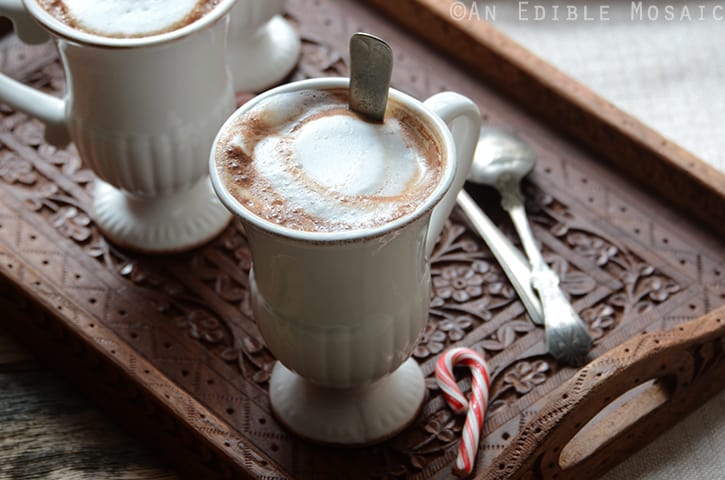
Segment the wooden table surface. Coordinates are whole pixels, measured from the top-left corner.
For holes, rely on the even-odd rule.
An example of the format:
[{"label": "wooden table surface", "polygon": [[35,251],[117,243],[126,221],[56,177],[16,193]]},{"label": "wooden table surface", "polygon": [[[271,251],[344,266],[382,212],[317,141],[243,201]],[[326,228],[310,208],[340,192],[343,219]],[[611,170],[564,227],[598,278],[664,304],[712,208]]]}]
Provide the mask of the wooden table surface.
[{"label": "wooden table surface", "polygon": [[[49,366],[40,362],[12,336],[0,328],[0,480],[22,480],[53,479],[76,480],[97,479],[174,480],[181,477],[156,452],[153,447],[126,433],[120,420],[110,418],[87,399],[65,378],[60,376]],[[676,426],[641,452],[637,453],[605,475],[605,480],[623,480],[631,478],[634,472],[639,478],[661,478],[661,472],[676,472],[688,469],[688,459],[678,455],[663,459],[656,451],[668,448],[660,442],[676,444],[678,439],[672,437],[680,427]],[[717,410],[725,401],[725,391],[683,421],[682,425],[698,438],[703,432],[697,420],[706,408],[710,417],[717,418]],[[642,466],[658,456],[662,461],[657,469]],[[713,428],[723,428],[722,419]]]},{"label": "wooden table surface", "polygon": [[39,361],[12,336],[0,328],[0,479],[22,480],[27,479],[55,479],[74,480],[97,479],[119,479],[172,480],[179,477],[169,465],[163,462],[152,446],[146,445],[125,432],[119,420],[109,418],[87,399],[67,380]]}]

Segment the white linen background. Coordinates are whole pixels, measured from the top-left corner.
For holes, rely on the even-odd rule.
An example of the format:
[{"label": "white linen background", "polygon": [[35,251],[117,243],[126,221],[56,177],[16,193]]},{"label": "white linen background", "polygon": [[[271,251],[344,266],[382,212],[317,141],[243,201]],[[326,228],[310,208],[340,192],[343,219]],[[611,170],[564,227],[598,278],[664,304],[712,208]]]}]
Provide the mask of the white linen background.
[{"label": "white linen background", "polygon": [[[661,133],[725,173],[725,0],[707,1],[554,0],[529,0],[527,4],[517,0],[477,1],[479,19],[484,20],[487,5],[489,13],[495,7],[495,17],[488,20],[530,50]],[[667,432],[606,474],[604,480],[699,480],[722,480],[725,470],[725,392],[721,392],[699,409],[686,417]],[[578,20],[567,21],[567,6],[576,7]],[[545,20],[536,21],[535,5],[544,6]],[[558,20],[553,19],[553,5],[559,5]],[[465,1],[469,15],[473,13],[470,1]],[[585,6],[588,17],[595,20],[583,20]],[[603,4],[608,15],[599,15]]]}]

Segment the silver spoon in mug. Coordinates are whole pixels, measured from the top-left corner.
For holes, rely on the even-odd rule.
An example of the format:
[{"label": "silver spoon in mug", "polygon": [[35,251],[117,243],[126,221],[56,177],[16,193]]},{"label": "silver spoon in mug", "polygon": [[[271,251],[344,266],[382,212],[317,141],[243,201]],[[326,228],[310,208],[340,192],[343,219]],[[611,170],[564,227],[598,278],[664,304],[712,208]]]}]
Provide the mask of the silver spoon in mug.
[{"label": "silver spoon in mug", "polygon": [[[382,121],[384,116],[393,64],[392,51],[389,45],[377,37],[364,33],[355,33],[350,40],[351,71],[349,100],[351,109],[376,121]],[[529,265],[520,253],[481,210],[464,190],[458,194],[458,203],[467,215],[474,227],[485,241],[514,287],[533,322],[540,325],[545,324],[538,299],[531,289]]]},{"label": "silver spoon in mug", "polygon": [[592,339],[585,324],[579,317],[560,288],[558,276],[546,263],[536,244],[524,207],[524,198],[520,189],[520,182],[535,166],[535,154],[527,144],[517,137],[497,129],[488,128],[482,129],[469,177],[469,181],[494,186],[502,196],[501,205],[509,214],[520,238],[532,269],[531,284],[539,294],[544,315],[546,344],[548,351],[558,360],[572,365],[586,355],[592,343]]},{"label": "silver spoon in mug", "polygon": [[351,36],[349,44],[350,56],[350,70],[349,103],[351,110],[366,116],[371,120],[379,122],[383,121],[389,93],[393,62],[393,55],[391,47],[382,39],[366,33],[356,33]]}]

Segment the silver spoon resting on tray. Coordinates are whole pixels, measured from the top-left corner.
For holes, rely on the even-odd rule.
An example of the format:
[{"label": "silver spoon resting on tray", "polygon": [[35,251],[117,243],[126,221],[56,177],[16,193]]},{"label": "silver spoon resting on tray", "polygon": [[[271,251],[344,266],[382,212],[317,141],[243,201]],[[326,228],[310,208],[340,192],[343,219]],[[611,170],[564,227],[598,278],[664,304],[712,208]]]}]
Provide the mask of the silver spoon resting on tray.
[{"label": "silver spoon resting on tray", "polygon": [[501,205],[509,214],[520,237],[531,266],[531,284],[538,293],[541,301],[545,325],[545,336],[547,349],[557,360],[571,364],[576,363],[584,357],[591,347],[592,339],[585,324],[579,317],[559,286],[559,279],[555,272],[547,265],[536,244],[524,207],[524,198],[520,189],[520,182],[535,166],[535,154],[527,144],[517,137],[497,129],[487,128],[482,130],[468,180],[492,186],[498,190],[502,198]]},{"label": "silver spoon resting on tray", "polygon": [[[380,38],[364,33],[355,33],[350,40],[350,51],[351,63],[349,100],[351,109],[375,121],[383,121],[387,100],[393,62],[392,48]],[[540,325],[544,323],[540,304],[530,285],[530,270],[526,261],[520,253],[465,192],[461,191],[458,196],[458,202],[490,249],[514,287],[533,322]]]}]

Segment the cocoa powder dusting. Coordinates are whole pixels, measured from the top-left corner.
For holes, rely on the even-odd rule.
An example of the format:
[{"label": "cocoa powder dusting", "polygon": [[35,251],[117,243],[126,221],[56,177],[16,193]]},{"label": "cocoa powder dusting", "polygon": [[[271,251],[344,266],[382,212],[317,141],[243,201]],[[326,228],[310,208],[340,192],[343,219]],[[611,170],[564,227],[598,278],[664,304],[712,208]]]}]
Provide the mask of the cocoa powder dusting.
[{"label": "cocoa powder dusting", "polygon": [[113,38],[142,38],[157,35],[174,31],[195,22],[211,11],[219,4],[221,0],[199,0],[191,11],[182,19],[162,29],[136,34],[118,34],[98,31],[88,28],[80,23],[70,15],[68,9],[63,0],[37,0],[37,2],[43,9],[60,22],[74,29],[102,37]]},{"label": "cocoa powder dusting", "polygon": [[[254,153],[257,144],[271,135],[277,136],[279,125],[271,125],[262,112],[248,111],[227,127],[216,150],[217,168],[222,182],[233,196],[248,210],[255,215],[270,222],[295,230],[326,232],[375,227],[412,213],[430,191],[421,192],[419,185],[423,184],[435,186],[441,176],[443,159],[440,143],[430,126],[422,123],[415,113],[402,105],[390,103],[386,116],[399,122],[406,143],[417,150],[426,160],[427,167],[422,175],[411,178],[402,193],[388,196],[364,195],[347,196],[341,193],[335,193],[309,176],[294,160],[288,138],[277,138],[277,153],[286,171],[310,192],[319,193],[321,197],[333,197],[339,204],[368,211],[376,211],[380,202],[396,204],[395,211],[387,213],[380,212],[371,224],[357,222],[352,224],[329,218],[319,219],[304,208],[290,204],[265,177],[257,174]],[[326,90],[327,108],[320,112],[300,113],[303,119],[289,128],[288,134],[293,135],[308,122],[330,115],[355,117],[362,121],[369,122],[369,120],[350,110],[347,104],[347,90]]]}]

